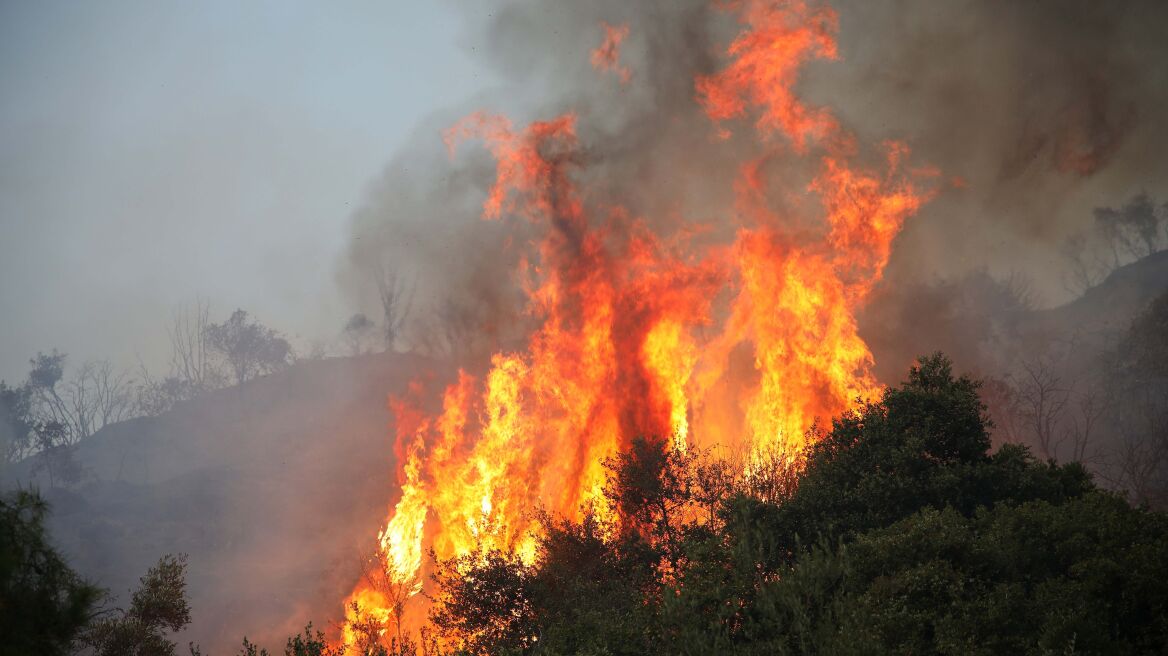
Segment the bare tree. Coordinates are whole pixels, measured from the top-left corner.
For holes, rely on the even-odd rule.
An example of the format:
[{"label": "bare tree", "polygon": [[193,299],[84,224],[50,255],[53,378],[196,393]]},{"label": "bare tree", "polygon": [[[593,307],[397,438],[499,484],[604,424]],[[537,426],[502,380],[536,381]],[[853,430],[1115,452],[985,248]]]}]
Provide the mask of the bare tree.
[{"label": "bare tree", "polygon": [[416,289],[416,279],[407,277],[398,264],[391,264],[382,260],[375,271],[377,288],[383,311],[384,344],[387,351],[393,351],[410,315]]},{"label": "bare tree", "polygon": [[483,332],[482,308],[477,306],[469,306],[449,298],[440,308],[436,314],[441,327],[440,333],[447,345],[449,356],[453,359],[465,358],[475,351],[476,340]]},{"label": "bare tree", "polygon": [[427,355],[456,362],[463,362],[493,350],[498,336],[489,318],[492,309],[489,303],[479,299],[447,299],[431,309],[424,320],[415,320],[417,325],[411,335],[411,344]]},{"label": "bare tree", "polygon": [[1075,294],[1080,294],[1103,281],[1111,271],[1123,265],[1159,252],[1168,244],[1168,204],[1157,206],[1147,194],[1142,193],[1135,196],[1120,208],[1100,207],[1093,210],[1094,221],[1092,230],[1072,236],[1063,245],[1062,252],[1068,263],[1068,269],[1064,278],[1064,288]]},{"label": "bare tree", "polygon": [[1110,400],[1098,387],[1090,386],[1074,399],[1073,410],[1069,415],[1063,437],[1056,443],[1056,449],[1068,441],[1071,447],[1071,459],[1083,463],[1099,462],[1102,456],[1098,451],[1089,452],[1090,447],[1095,444],[1103,428],[1102,423],[1111,408]]},{"label": "bare tree", "polygon": [[1140,432],[1133,433],[1124,431],[1123,438],[1103,473],[1103,477],[1116,488],[1128,491],[1137,502],[1163,507],[1168,501],[1168,440],[1163,437]]},{"label": "bare tree", "polygon": [[1021,365],[1022,371],[1017,378],[1016,390],[1018,395],[1019,409],[1026,425],[1031,432],[1043,457],[1049,459],[1054,458],[1064,413],[1070,400],[1071,391],[1045,360],[1038,359],[1030,361],[1023,361]]},{"label": "bare tree", "polygon": [[1104,476],[1117,488],[1129,491],[1137,501],[1157,506],[1168,505],[1168,293],[1163,293],[1151,303],[1145,311],[1134,319],[1126,335],[1122,337],[1111,356],[1108,385],[1112,398],[1107,417],[1109,431],[1114,431],[1118,444],[1104,471]]},{"label": "bare tree", "polygon": [[191,305],[184,305],[175,309],[166,328],[171,350],[168,375],[158,380],[154,377],[144,363],[139,362],[137,401],[138,411],[143,415],[156,416],[173,408],[177,403],[191,399],[204,392],[222,387],[226,381],[208,341],[209,313],[209,302],[198,296]]},{"label": "bare tree", "polygon": [[210,325],[209,316],[209,303],[204,299],[197,297],[192,307],[180,307],[174,312],[168,331],[172,349],[171,360],[171,375],[184,383],[195,392],[204,391],[218,386],[217,376],[207,338],[207,330]]},{"label": "bare tree", "polygon": [[1088,242],[1086,235],[1080,234],[1068,238],[1062,248],[1062,252],[1068,263],[1068,269],[1064,276],[1063,285],[1066,290],[1077,296],[1082,294],[1102,282],[1113,268],[1095,253]]},{"label": "bare tree", "polygon": [[133,379],[125,372],[117,371],[109,361],[92,361],[83,363],[69,380],[63,383],[66,355],[53,350],[51,354],[38,353],[30,362],[31,366],[28,385],[33,401],[32,414],[40,426],[60,425],[64,444],[71,445],[90,436],[109,424],[125,420],[135,415],[136,405],[133,395]]},{"label": "bare tree", "polygon": [[110,362],[104,360],[83,363],[66,387],[67,415],[75,433],[80,439],[91,435],[107,425],[131,418],[135,410],[131,379],[126,372],[116,371]]},{"label": "bare tree", "polygon": [[470,312],[453,301],[448,300],[430,313],[428,317],[420,322],[421,326],[411,338],[413,346],[428,356],[457,361],[471,351],[474,336],[469,327]]},{"label": "bare tree", "polygon": [[1020,400],[1018,392],[1014,386],[1014,377],[989,377],[982,381],[981,396],[986,405],[992,421],[992,428],[995,438],[1007,443],[1022,443],[1024,430]]}]

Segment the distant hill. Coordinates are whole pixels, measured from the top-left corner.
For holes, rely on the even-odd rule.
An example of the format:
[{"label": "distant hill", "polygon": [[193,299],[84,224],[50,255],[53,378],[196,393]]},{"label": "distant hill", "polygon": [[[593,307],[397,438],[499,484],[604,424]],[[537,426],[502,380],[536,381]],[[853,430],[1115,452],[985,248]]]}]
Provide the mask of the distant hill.
[{"label": "distant hill", "polygon": [[1075,332],[1085,337],[1101,340],[1107,340],[1127,330],[1133,317],[1143,311],[1154,298],[1168,290],[1168,251],[1162,251],[1116,269],[1100,284],[1086,291],[1080,298],[1056,308],[1032,312],[1025,322],[1024,329],[1027,337],[1039,337],[1058,332]]},{"label": "distant hill", "polygon": [[[107,427],[80,445],[77,453],[90,478],[71,489],[48,489],[48,481],[30,476],[30,462],[14,466],[6,476],[22,485],[39,485],[53,505],[50,527],[55,539],[81,572],[122,594],[163,552],[189,553],[193,624],[181,641],[196,640],[211,654],[235,654],[242,634],[275,648],[310,619],[319,623],[338,617],[342,599],[360,574],[361,549],[369,549],[394,495],[392,433],[385,395],[402,392],[410,380],[428,371],[440,378],[449,373],[428,359],[406,355],[383,354],[302,362],[281,373],[205,395],[158,417],[136,419]],[[1117,269],[1102,283],[1068,305],[1008,317],[1013,349],[1073,333],[1089,336],[1096,347],[1121,330],[1158,294],[1168,289],[1168,251]],[[999,362],[1007,358],[1000,318],[974,303],[943,305],[945,289],[923,305],[909,296],[905,309],[876,317],[886,325],[881,339],[870,339],[878,361],[887,361],[889,383],[901,378],[911,357],[939,347],[952,353],[974,340],[983,340],[980,349],[994,348]],[[959,368],[976,370],[979,356],[972,350],[956,357]]]},{"label": "distant hill", "polygon": [[31,463],[21,463],[7,472],[8,483],[40,487],[54,507],[49,522],[53,537],[80,572],[123,595],[159,556],[172,551],[190,554],[189,582],[193,613],[192,627],[179,641],[199,641],[207,654],[235,654],[243,635],[278,648],[310,619],[320,624],[339,616],[342,599],[360,574],[360,555],[371,546],[395,487],[388,393],[402,392],[412,376],[434,369],[433,362],[412,356],[383,354],[302,362],[281,373],[204,395],[158,417],[141,418],[108,426],[78,446],[78,458],[87,471],[87,481],[70,489],[49,489],[47,479],[30,476]]},{"label": "distant hill", "polygon": [[1030,310],[1017,302],[1016,291],[1025,295],[1025,289],[1013,289],[982,271],[954,280],[922,281],[909,285],[885,282],[870,305],[859,317],[861,335],[875,354],[877,378],[886,384],[897,384],[916,357],[940,349],[952,358],[957,368],[981,376],[1000,376],[1025,358],[1033,358],[1055,340],[1065,343],[1073,339],[1075,353],[1086,366],[1090,356],[1110,346],[1129,324],[1158,295],[1168,290],[1168,250],[1115,269],[1105,280],[1071,302],[1049,309]]}]

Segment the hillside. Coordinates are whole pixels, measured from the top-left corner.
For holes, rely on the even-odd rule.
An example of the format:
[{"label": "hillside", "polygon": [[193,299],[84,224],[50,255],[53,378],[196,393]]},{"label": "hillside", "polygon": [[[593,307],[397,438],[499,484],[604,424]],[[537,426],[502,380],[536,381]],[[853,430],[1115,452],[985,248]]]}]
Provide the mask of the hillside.
[{"label": "hillside", "polygon": [[248,382],[243,388],[223,389],[181,405],[159,417],[141,418],[109,426],[78,446],[78,458],[87,471],[87,480],[71,489],[49,489],[48,481],[30,476],[28,461],[8,472],[9,483],[40,487],[52,504],[50,532],[79,571],[122,595],[162,553],[183,552],[190,554],[189,579],[193,616],[192,629],[179,640],[200,642],[210,654],[234,653],[243,634],[276,645],[312,618],[320,623],[338,615],[341,601],[359,575],[361,549],[368,549],[384,516],[392,490],[394,466],[386,393],[401,392],[411,377],[433,365],[413,356],[383,355],[301,362],[282,373]]},{"label": "hillside", "polygon": [[[436,370],[434,362],[414,356],[385,354],[302,362],[281,373],[203,396],[159,417],[141,418],[108,426],[77,448],[88,479],[71,489],[49,489],[48,480],[31,476],[28,461],[8,471],[8,484],[40,486],[53,505],[50,530],[79,570],[117,592],[125,592],[161,553],[189,553],[193,628],[181,639],[199,641],[210,654],[233,653],[243,634],[273,646],[311,619],[321,622],[337,617],[341,600],[360,574],[360,555],[369,547],[393,495],[393,450],[386,394],[401,392],[419,372]],[[1012,318],[1022,344],[1076,333],[1101,346],[1168,284],[1168,251],[1116,270],[1106,281],[1069,305]],[[921,337],[901,334],[898,341],[913,341],[918,351],[936,348]]]},{"label": "hillside", "polygon": [[1120,267],[1111,272],[1103,282],[1085,292],[1080,298],[1059,307],[1033,312],[1024,325],[1028,335],[1041,336],[1069,330],[1094,340],[1105,340],[1126,330],[1132,317],[1141,311],[1158,295],[1168,290],[1168,251],[1162,251]]},{"label": "hillside", "polygon": [[875,356],[877,378],[885,384],[896,384],[917,356],[939,349],[951,357],[958,368],[985,377],[999,377],[1013,369],[1021,361],[1046,353],[1054,343],[1068,347],[1078,369],[1096,364],[1092,357],[1107,347],[1130,325],[1131,319],[1168,288],[1168,251],[1163,251],[1113,270],[1107,278],[1073,301],[1052,308],[1029,310],[1028,291],[1023,283],[1016,288],[980,270],[959,279],[923,281],[908,286],[884,285],[866,310],[859,317],[860,332]]}]

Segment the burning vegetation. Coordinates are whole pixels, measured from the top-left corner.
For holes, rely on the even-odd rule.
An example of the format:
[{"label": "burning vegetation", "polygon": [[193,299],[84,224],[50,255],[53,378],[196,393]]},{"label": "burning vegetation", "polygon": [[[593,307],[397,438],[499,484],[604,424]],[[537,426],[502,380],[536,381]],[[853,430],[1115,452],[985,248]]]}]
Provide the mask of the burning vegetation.
[{"label": "burning vegetation", "polygon": [[[735,219],[733,227],[679,217],[644,217],[590,189],[589,149],[578,133],[588,114],[568,113],[519,128],[504,116],[476,111],[445,131],[445,141],[452,157],[469,142],[482,143],[494,162],[494,179],[487,190],[481,216],[515,234],[504,242],[516,265],[512,275],[523,296],[522,314],[534,325],[520,348],[495,352],[483,372],[462,371],[442,392],[439,410],[422,384],[390,403],[395,418],[398,498],[379,537],[379,553],[345,603],[344,645],[350,653],[366,653],[377,643],[404,650],[421,628],[424,649],[459,646],[475,653],[582,649],[572,640],[550,648],[548,617],[579,613],[526,587],[541,581],[570,548],[595,549],[597,562],[574,564],[586,569],[609,566],[641,583],[629,614],[666,612],[709,564],[693,557],[693,534],[709,533],[729,540],[731,497],[749,497],[765,505],[795,498],[793,483],[807,459],[830,458],[816,443],[828,436],[834,445],[882,411],[894,414],[873,374],[873,355],[858,333],[856,317],[882,276],[900,229],[941,187],[939,171],[915,162],[903,143],[862,144],[827,108],[808,105],[795,92],[800,72],[810,61],[836,58],[837,15],[826,4],[747,0],[723,7],[741,26],[713,73],[694,72],[692,101],[705,113],[710,148],[726,147],[736,168],[732,204],[715,212]],[[592,66],[627,83],[633,77],[619,53],[632,28],[602,23],[603,42],[592,54]],[[945,462],[984,459],[982,418],[968,382],[961,382],[971,443],[936,457]],[[713,642],[694,653],[716,652],[743,639],[747,598],[731,593],[726,616],[711,607],[726,643]],[[934,360],[905,388],[954,385],[943,362]],[[646,640],[604,623],[605,637],[590,648],[602,651]],[[1073,472],[1041,474],[1073,488],[1055,496],[1078,496],[1084,484]],[[841,537],[836,528],[802,534]],[[931,505],[924,499],[908,502],[914,510]],[[799,539],[792,532],[784,548],[793,550]],[[816,427],[838,420],[831,433]]]},{"label": "burning vegetation", "polygon": [[[794,93],[800,67],[810,59],[835,57],[836,15],[824,5],[751,1],[727,7],[742,25],[719,73],[694,76],[695,98],[712,121],[710,139],[728,140],[731,120],[753,117],[756,146],[739,164],[735,205],[722,210],[739,221],[728,235],[712,235],[712,226],[644,220],[579,188],[586,163],[574,113],[516,128],[506,117],[479,112],[456,123],[444,136],[452,154],[468,140],[480,140],[495,160],[496,175],[483,206],[484,220],[529,223],[536,236],[528,243],[515,242],[526,313],[538,323],[522,351],[496,353],[482,377],[463,372],[444,392],[441,413],[430,417],[421,398],[393,399],[401,496],[380,536],[380,566],[346,601],[350,623],[372,618],[387,629],[399,624],[430,573],[424,553],[445,561],[486,549],[533,563],[543,531],[535,509],[578,521],[588,511],[601,523],[620,524],[628,520],[604,495],[606,461],[628,451],[637,437],[666,437],[676,453],[717,446],[742,455],[747,469],[764,457],[798,462],[812,438],[811,426],[878,397],[870,352],[857,333],[855,315],[881,276],[900,226],[926,201],[937,174],[908,164],[910,153],[902,143],[884,143],[876,166],[827,109],[807,106]],[[604,44],[592,55],[596,68],[619,70],[616,49],[629,30],[605,25]],[[771,160],[806,158],[811,177],[794,187],[768,170]],[[768,200],[781,193],[795,206],[775,211]]]},{"label": "burning vegetation", "polygon": [[[287,656],[399,656],[473,654],[1163,653],[1168,639],[1168,406],[1168,294],[1162,293],[1116,336],[1091,335],[1092,359],[1071,357],[1078,342],[1050,337],[1087,311],[1068,305],[1063,319],[1035,311],[1025,280],[997,281],[984,270],[961,281],[890,289],[894,247],[921,211],[986,180],[933,165],[932,154],[948,151],[851,126],[846,109],[806,100],[806,71],[841,58],[839,14],[820,0],[732,0],[666,12],[686,37],[717,50],[684,52],[623,14],[592,24],[592,45],[576,54],[602,95],[525,120],[483,109],[446,124],[441,136],[459,189],[474,188],[473,207],[441,206],[478,219],[453,239],[449,280],[411,265],[436,254],[405,227],[388,256],[372,238],[353,248],[371,274],[384,318],[355,314],[343,329],[354,363],[382,341],[388,363],[412,340],[411,383],[391,395],[394,493],[354,586],[331,591],[332,624],[288,639]],[[129,609],[86,620],[102,592],[74,574],[43,538],[41,500],[25,493],[0,500],[0,519],[31,539],[0,538],[1,621],[37,627],[18,648],[48,653],[176,653],[169,635],[189,625],[185,556],[167,556],[148,572]],[[145,386],[154,417],[231,384],[254,395],[258,376],[284,371],[294,359],[289,342],[240,311],[213,325],[201,305],[194,319],[175,319],[176,378]],[[1136,122],[1134,110],[1114,111],[1100,79],[1086,105],[1058,97],[1053,134],[1020,141],[1009,181],[1024,181],[1039,160],[1054,174],[1078,181],[1106,170]],[[1096,209],[1094,229],[1067,241],[1068,287],[1098,298],[1114,270],[1163,257],[1168,238],[1168,207],[1141,193],[1120,210]],[[63,477],[74,443],[34,445],[66,407],[56,391],[65,356],[39,354],[25,388],[0,387],[6,415],[26,417],[13,459],[37,454]],[[901,351],[928,320],[938,324],[922,351],[947,338],[991,372],[984,383],[953,372],[954,362],[940,352],[911,361]],[[2,615],[9,594],[38,599],[53,612]],[[1091,463],[1102,435],[1120,455]],[[475,257],[456,240],[486,237]],[[874,345],[901,356],[877,367]],[[244,656],[268,653],[245,638]],[[897,335],[862,329],[865,318]],[[38,401],[54,420],[35,420]],[[438,355],[458,365],[443,372]]]}]

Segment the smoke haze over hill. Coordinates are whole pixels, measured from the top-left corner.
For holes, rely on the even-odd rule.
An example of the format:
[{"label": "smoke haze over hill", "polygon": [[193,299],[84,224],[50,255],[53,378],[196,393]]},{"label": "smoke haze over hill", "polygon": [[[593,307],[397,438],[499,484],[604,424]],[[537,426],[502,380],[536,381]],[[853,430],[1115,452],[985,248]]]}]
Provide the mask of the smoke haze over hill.
[{"label": "smoke haze over hill", "polygon": [[[383,629],[414,598],[409,622],[422,622],[434,563],[485,545],[527,558],[534,552],[535,508],[571,517],[603,496],[606,457],[627,453],[637,437],[668,438],[678,453],[707,448],[801,459],[828,424],[901,381],[918,356],[943,349],[958,369],[984,379],[997,442],[1024,442],[1043,458],[1084,459],[1105,484],[1151,504],[1167,499],[1168,440],[1138,486],[1128,467],[1146,456],[1123,430],[1099,431],[1103,411],[1088,402],[1135,366],[1116,354],[1155,331],[1154,300],[1168,290],[1168,74],[1168,2],[1001,2],[909,0],[809,2],[670,0],[569,2],[494,0],[478,3],[344,5],[334,13],[303,5],[167,7],[120,2],[105,8],[0,8],[0,115],[0,374],[8,416],[0,434],[10,460],[0,483],[44,486],[57,511],[50,528],[79,569],[122,591],[163,551],[191,553],[192,637],[215,653],[229,653],[244,633],[273,645],[307,621],[341,622],[347,601],[372,601]],[[129,409],[71,425],[83,381],[115,383]],[[1068,413],[1048,421],[1023,407],[1039,382],[1058,393]],[[114,366],[84,368],[90,358],[109,358]],[[1051,425],[1077,438],[1051,441]]]}]

